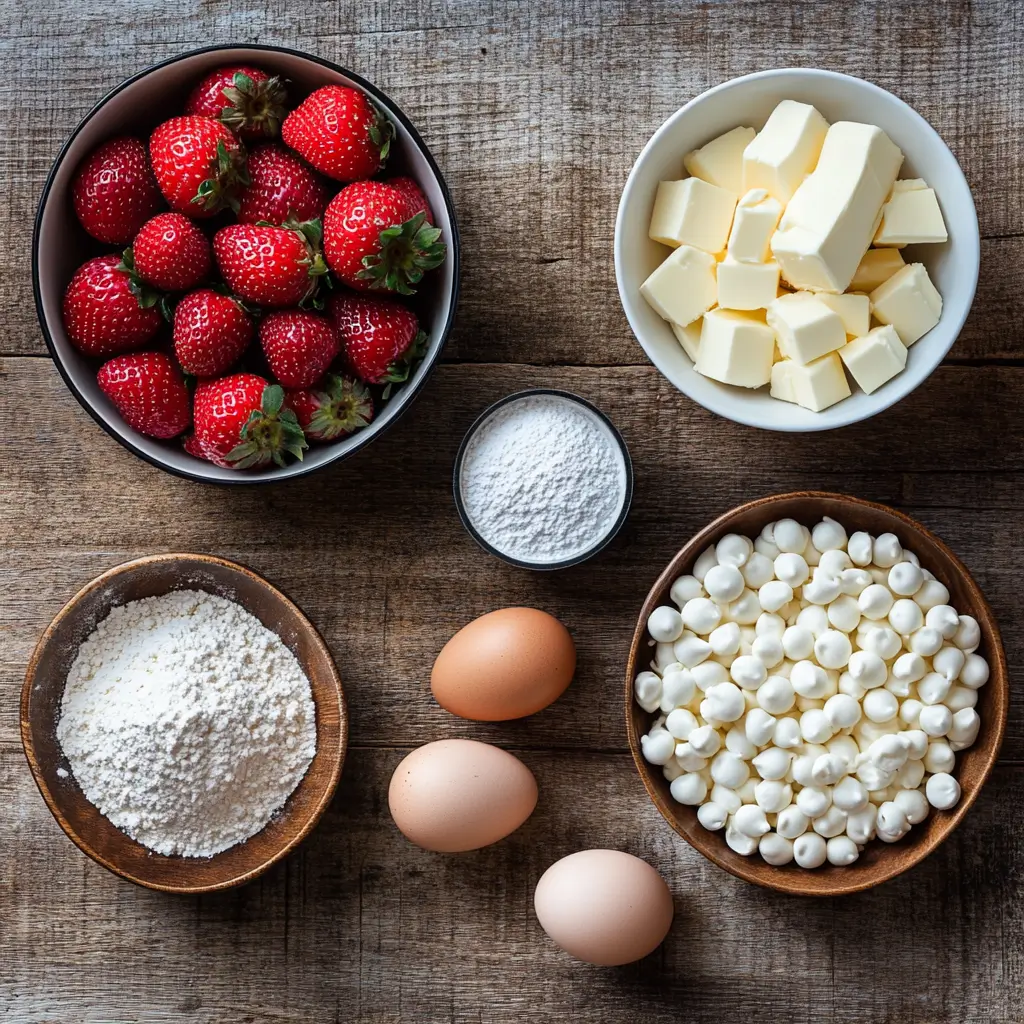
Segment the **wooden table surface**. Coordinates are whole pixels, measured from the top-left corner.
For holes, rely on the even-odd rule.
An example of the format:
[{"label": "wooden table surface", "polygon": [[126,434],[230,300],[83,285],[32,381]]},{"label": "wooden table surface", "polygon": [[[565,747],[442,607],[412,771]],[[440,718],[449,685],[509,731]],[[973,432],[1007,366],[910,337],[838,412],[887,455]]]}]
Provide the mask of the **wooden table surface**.
[{"label": "wooden table surface", "polygon": [[[629,638],[645,592],[674,551],[713,515],[754,496],[799,487],[831,488],[899,506],[938,532],[968,564],[999,615],[1013,672],[1024,662],[1020,605],[1024,365],[1019,300],[1024,244],[1024,4],[1003,2],[712,2],[392,0],[388,3],[275,0],[49,0],[39,5],[0,0],[2,231],[0,504],[0,1019],[7,1022],[645,1021],[1011,1022],[1024,1020],[1024,718],[1015,699],[1001,763],[960,831],[928,861],[899,879],[859,896],[811,903],[758,890],[712,867],[673,834],[647,799],[627,751],[619,698]],[[29,273],[30,222],[47,169],[61,142],[103,92],[150,63],[209,42],[277,42],[311,51],[359,71],[394,97],[419,127],[452,186],[464,239],[463,303],[445,358],[407,419],[351,462],[283,487],[223,490],[171,478],[135,458],[105,435],[72,399],[47,356],[34,316]],[[983,240],[979,296],[951,358],[904,403],[867,423],[822,435],[778,436],[712,417],[674,391],[647,362],[627,327],[614,286],[611,247],[616,200],[635,155],[661,120],[702,90],[742,73],[787,64],[819,66],[859,74],[902,96],[932,122],[959,158],[976,197]],[[34,787],[19,746],[17,704],[23,669],[40,631],[77,587],[120,560],[169,549],[211,552],[244,562],[289,592],[327,637],[344,677],[352,714],[351,746],[338,796],[319,828],[291,859],[248,888],[205,898],[176,898],[135,888],[86,860],[59,831]],[[532,384],[568,388],[599,404],[622,430],[636,463],[636,501],[626,529],[610,550],[588,566],[547,576],[514,570],[485,555],[462,530],[450,497],[450,468],[461,435],[484,404]],[[490,739],[515,751],[537,775],[541,796],[535,816],[506,842],[465,856],[434,856],[404,842],[386,811],[391,770],[410,747],[450,735]],[[427,683],[434,655],[457,628],[483,611],[518,602],[545,608],[566,621],[579,645],[579,674],[564,700],[527,721],[489,727],[452,718],[433,703]],[[671,883],[678,916],[666,944],[641,963],[609,971],[574,963],[547,942],[532,913],[532,888],[550,862],[581,847],[618,846],[650,860]]]}]

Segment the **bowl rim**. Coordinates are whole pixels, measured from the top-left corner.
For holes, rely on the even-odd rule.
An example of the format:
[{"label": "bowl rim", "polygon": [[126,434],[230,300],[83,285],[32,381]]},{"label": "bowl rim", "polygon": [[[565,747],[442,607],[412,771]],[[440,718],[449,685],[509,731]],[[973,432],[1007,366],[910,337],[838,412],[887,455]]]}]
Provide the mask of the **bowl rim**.
[{"label": "bowl rim", "polygon": [[[873,82],[857,76],[819,68],[790,66],[759,71],[729,79],[701,92],[671,114],[657,127],[634,161],[622,190],[615,220],[613,249],[616,283],[621,305],[634,337],[650,363],[681,395],[716,415],[748,427],[782,433],[811,433],[837,429],[870,419],[904,399],[926,381],[946,357],[958,338],[974,302],[980,270],[980,232],[973,194],[957,158],[945,141],[927,119],[903,99]],[[972,261],[973,271],[969,292],[961,314],[955,323],[950,319],[950,339],[948,345],[922,366],[923,372],[917,383],[910,383],[908,378],[886,398],[885,402],[865,412],[850,411],[836,417],[834,422],[807,422],[781,425],[748,413],[746,403],[735,401],[732,391],[724,399],[705,402],[679,387],[657,363],[646,345],[630,311],[635,301],[627,293],[622,245],[627,215],[626,209],[642,164],[672,127],[697,105],[711,96],[749,82],[761,81],[791,75],[855,82],[856,86],[882,97],[920,125],[949,155],[970,201],[966,216],[968,231],[957,243],[964,246],[963,255]]]},{"label": "bowl rim", "polygon": [[[649,798],[670,827],[701,855],[737,878],[784,894],[814,897],[841,896],[870,889],[901,874],[922,862],[954,833],[977,798],[997,762],[1005,734],[1010,695],[1009,672],[999,624],[983,592],[959,557],[936,535],[917,520],[890,506],[838,492],[803,490],[773,494],[745,502],[717,516],[693,536],[674,554],[645,597],[631,643],[626,669],[624,710],[627,738],[633,760]],[[744,857],[737,863],[723,855],[724,835],[707,831],[708,841],[703,848],[692,841],[665,810],[663,798],[653,785],[651,766],[643,759],[638,730],[633,728],[634,680],[640,646],[646,634],[646,610],[654,605],[687,562],[691,562],[711,539],[743,513],[796,499],[830,500],[891,515],[909,532],[919,534],[937,547],[952,563],[991,625],[985,636],[990,649],[991,682],[1002,679],[1001,694],[992,723],[994,730],[977,785],[967,792],[952,811],[941,834],[906,858],[893,858],[891,866],[866,879],[834,884],[827,890],[810,888],[801,883],[802,874]],[[747,865],[751,861],[760,866],[759,872]]]},{"label": "bowl rim", "polygon": [[[217,556],[188,552],[171,552],[140,557],[112,566],[81,587],[57,612],[36,643],[27,665],[20,700],[20,733],[23,751],[36,785],[48,809],[61,829],[80,851],[114,874],[143,888],[179,894],[204,894],[237,887],[254,880],[290,854],[317,826],[334,797],[348,750],[349,716],[346,698],[337,667],[329,647],[317,629],[295,602],[262,576],[242,564]],[[324,790],[303,826],[278,851],[261,863],[231,879],[209,885],[169,885],[142,878],[99,855],[67,822],[47,782],[36,755],[30,715],[30,704],[39,659],[60,624],[77,606],[82,599],[118,576],[158,563],[174,563],[181,560],[215,565],[247,577],[268,591],[294,614],[330,667],[339,707],[340,728],[338,757],[331,765],[331,772]]]},{"label": "bowl rim", "polygon": [[[634,487],[634,474],[631,457],[623,437],[607,415],[595,405],[575,393],[560,389],[539,387],[524,389],[507,395],[486,407],[474,420],[462,438],[453,466],[452,486],[454,499],[459,517],[465,529],[483,550],[515,567],[544,572],[573,567],[591,559],[605,549],[619,533],[626,522],[631,507]],[[483,537],[473,524],[465,507],[461,487],[461,475],[464,458],[471,440],[488,419],[501,408],[514,402],[538,395],[554,396],[572,402],[589,410],[607,427],[616,442],[624,460],[625,482],[623,504],[612,526],[593,546],[575,556],[555,562],[533,562],[517,558],[502,552]]]},{"label": "bowl rim", "polygon": [[[387,94],[355,72],[317,55],[289,47],[255,43],[225,43],[196,48],[146,66],[107,91],[84,116],[62,145],[47,174],[36,210],[33,228],[31,252],[33,294],[37,319],[48,351],[67,388],[98,425],[119,444],[149,464],[174,476],[207,484],[230,487],[272,484],[298,479],[350,458],[391,429],[418,397],[439,360],[450,336],[457,310],[460,286],[461,243],[454,203],[449,187],[430,150],[406,114]],[[446,317],[437,346],[422,361],[412,379],[405,383],[399,393],[401,404],[391,419],[346,450],[317,464],[291,464],[292,471],[286,476],[277,474],[258,476],[240,472],[227,479],[206,476],[200,461],[196,470],[173,466],[141,449],[130,437],[123,436],[112,428],[77,387],[58,352],[46,320],[41,288],[39,250],[42,220],[58,172],[77,137],[111,99],[148,75],[186,59],[202,55],[235,50],[252,50],[286,55],[309,61],[349,79],[378,103],[382,103],[392,111],[427,163],[443,196],[451,228],[447,257],[453,261],[451,290]]]}]

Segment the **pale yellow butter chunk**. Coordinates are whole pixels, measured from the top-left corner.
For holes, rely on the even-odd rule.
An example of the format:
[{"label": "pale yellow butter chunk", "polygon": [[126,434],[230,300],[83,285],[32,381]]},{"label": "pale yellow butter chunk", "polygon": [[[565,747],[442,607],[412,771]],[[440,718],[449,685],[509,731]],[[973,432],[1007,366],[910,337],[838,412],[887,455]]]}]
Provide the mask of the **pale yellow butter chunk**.
[{"label": "pale yellow butter chunk", "polygon": [[887,249],[870,249],[865,253],[858,266],[850,285],[850,291],[870,293],[890,278],[906,264],[898,249],[889,248]]},{"label": "pale yellow butter chunk", "polygon": [[670,323],[673,332],[687,356],[696,364],[698,357],[703,319],[699,318],[684,327],[674,323]]},{"label": "pale yellow butter chunk", "polygon": [[824,303],[842,318],[847,337],[860,337],[867,334],[870,329],[870,301],[868,295],[860,293],[854,293],[834,294],[821,292],[815,294],[818,299]]},{"label": "pale yellow butter chunk", "polygon": [[794,403],[815,412],[819,412],[850,396],[851,392],[839,356],[832,352],[806,365],[787,360],[775,364],[771,373],[771,393],[773,397]]},{"label": "pale yellow butter chunk", "polygon": [[923,264],[915,263],[905,266],[870,294],[873,314],[877,320],[894,328],[903,344],[909,347],[936,325],[941,317],[942,307],[941,296],[933,284]]},{"label": "pale yellow butter chunk", "polygon": [[876,230],[882,206],[890,192],[903,158],[902,152],[879,127],[853,122],[837,122],[828,130],[816,168],[797,189],[782,216],[770,246],[786,280],[799,289],[840,293],[847,290]]},{"label": "pale yellow butter chunk", "polygon": [[728,258],[719,264],[717,273],[718,287],[718,305],[723,308],[737,310],[751,310],[764,309],[777,298],[779,279],[779,267],[777,263],[741,263]]},{"label": "pale yellow butter chunk", "polygon": [[874,238],[875,246],[901,246],[913,244],[946,242],[948,235],[934,189],[917,187],[914,190],[895,191],[882,210],[882,219]]},{"label": "pale yellow butter chunk", "polygon": [[770,382],[775,342],[772,330],[763,322],[739,312],[713,308],[704,317],[696,369],[701,374],[724,383],[755,389]]},{"label": "pale yellow butter chunk", "polygon": [[725,249],[737,200],[736,194],[697,178],[689,178],[679,181],[664,181],[659,183],[649,230],[649,238],[670,246],[690,245],[713,254]]},{"label": "pale yellow butter chunk", "polygon": [[785,99],[775,108],[762,129],[748,145],[743,153],[743,190],[764,189],[783,204],[791,199],[803,180],[815,168],[829,127],[823,116],[811,105]]},{"label": "pale yellow butter chunk", "polygon": [[701,316],[717,302],[716,274],[716,262],[713,255],[685,244],[676,249],[647,279],[640,287],[640,293],[656,312],[667,321],[684,327]]},{"label": "pale yellow butter chunk", "polygon": [[729,258],[740,262],[755,263],[766,262],[770,256],[770,241],[782,214],[782,204],[763,189],[752,189],[741,196],[736,208],[727,248]]},{"label": "pale yellow butter chunk", "polygon": [[840,357],[861,389],[869,395],[904,369],[907,361],[907,350],[892,326],[885,325],[873,329],[862,337],[856,338],[839,351]]},{"label": "pale yellow butter chunk", "polygon": [[900,192],[911,191],[925,189],[928,187],[924,178],[915,178],[913,179],[898,179],[894,182],[890,196],[890,199],[894,195]]},{"label": "pale yellow butter chunk", "polygon": [[846,332],[842,318],[815,295],[803,292],[779,296],[768,305],[766,315],[767,323],[775,333],[779,348],[784,357],[800,364],[806,364],[842,347],[847,341]]},{"label": "pale yellow butter chunk", "polygon": [[686,155],[683,160],[686,171],[690,174],[738,195],[742,192],[743,160],[744,150],[757,134],[753,128],[737,127]]},{"label": "pale yellow butter chunk", "polygon": [[776,360],[772,367],[770,381],[770,393],[773,398],[796,404],[796,395],[791,370],[796,364],[789,360],[783,358]]}]

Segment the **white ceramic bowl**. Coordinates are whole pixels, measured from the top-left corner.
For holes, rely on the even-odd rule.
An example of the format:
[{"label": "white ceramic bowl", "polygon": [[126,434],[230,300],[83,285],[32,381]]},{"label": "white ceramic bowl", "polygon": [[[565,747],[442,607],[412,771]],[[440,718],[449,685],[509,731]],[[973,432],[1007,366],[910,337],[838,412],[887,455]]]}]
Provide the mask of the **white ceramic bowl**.
[{"label": "white ceramic bowl", "polygon": [[[615,270],[621,301],[634,334],[655,366],[684,394],[718,415],[751,426],[783,431],[809,431],[831,429],[869,418],[898,401],[924,381],[946,355],[960,332],[974,298],[979,266],[979,230],[971,191],[953,154],[925,119],[896,96],[864,80],[828,71],[796,68],[766,71],[734,79],[703,93],[672,115],[651,138],[633,167],[622,194],[615,227]],[[641,297],[638,287],[670,251],[647,236],[658,181],[682,176],[682,155],[739,125],[761,128],[775,105],[785,98],[814,104],[830,123],[841,119],[879,125],[906,154],[899,177],[924,177],[937,194],[949,235],[947,243],[908,247],[903,253],[908,262],[923,262],[944,300],[940,323],[910,348],[906,369],[869,396],[856,389],[851,397],[818,414],[770,397],[767,387],[753,391],[721,384],[697,373],[668,326]]]},{"label": "white ceramic bowl", "polygon": [[[355,74],[313,55],[275,46],[213,46],[174,57],[134,75],[105,96],[83,120],[59,152],[45,185],[37,214],[33,244],[33,274],[38,317],[51,354],[69,389],[105,431],[136,455],[169,472],[199,480],[232,484],[267,483],[302,475],[349,456],[366,446],[398,419],[422,387],[440,354],[453,323],[458,291],[459,243],[454,209],[449,190],[429,150],[407,117],[385,94]],[[178,441],[164,442],[147,437],[130,428],[95,383],[99,361],[87,359],[70,344],[63,326],[61,308],[64,291],[75,269],[89,257],[116,251],[89,238],[76,220],[70,197],[71,180],[82,159],[104,140],[119,134],[134,134],[145,139],[158,123],[182,111],[189,89],[212,69],[229,64],[253,64],[289,79],[289,106],[323,84],[340,84],[362,89],[387,115],[397,129],[387,172],[413,176],[424,191],[449,250],[444,264],[425,279],[412,306],[431,341],[424,359],[367,428],[337,443],[310,447],[302,461],[255,471],[224,469],[184,453]]]}]

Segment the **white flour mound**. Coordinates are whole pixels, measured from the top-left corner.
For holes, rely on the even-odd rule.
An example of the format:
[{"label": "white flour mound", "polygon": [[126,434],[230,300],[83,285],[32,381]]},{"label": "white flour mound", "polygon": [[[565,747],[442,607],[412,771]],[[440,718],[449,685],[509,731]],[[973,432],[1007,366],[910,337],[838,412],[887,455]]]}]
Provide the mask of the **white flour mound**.
[{"label": "white flour mound", "polygon": [[68,674],[57,735],[74,776],[87,799],[113,823],[141,844],[161,854],[206,858],[242,842],[262,830],[303,778],[316,750],[315,708],[309,682],[295,657],[275,634],[237,603],[200,591],[179,591],[114,608],[82,645]]}]

